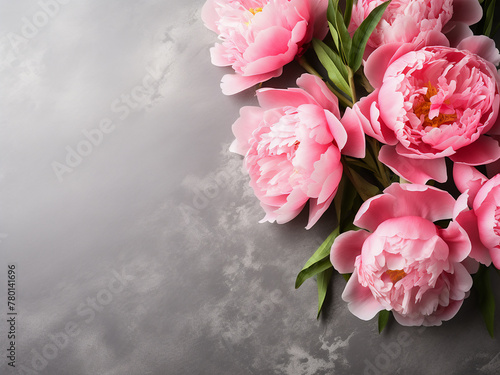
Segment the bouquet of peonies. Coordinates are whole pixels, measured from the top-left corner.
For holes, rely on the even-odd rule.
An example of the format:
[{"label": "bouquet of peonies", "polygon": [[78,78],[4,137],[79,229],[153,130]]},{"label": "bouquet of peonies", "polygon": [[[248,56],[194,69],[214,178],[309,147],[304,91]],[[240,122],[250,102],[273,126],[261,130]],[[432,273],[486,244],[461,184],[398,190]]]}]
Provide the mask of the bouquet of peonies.
[{"label": "bouquet of peonies", "polygon": [[339,224],[306,263],[296,278],[296,288],[313,276],[317,278],[320,314],[333,269],[343,274],[347,282],[342,297],[353,314],[366,321],[378,315],[379,331],[383,329],[391,314],[402,325],[439,325],[456,314],[473,286],[477,289],[479,307],[492,336],[495,304],[488,271],[500,269],[500,105],[500,78],[496,67],[500,62],[500,54],[491,38],[495,1],[461,0],[349,0],[341,2],[333,0],[208,0],[202,10],[202,17],[207,27],[217,33],[220,41],[210,51],[213,65],[233,67],[234,73],[224,75],[221,84],[223,94],[235,94],[282,74],[283,66],[296,59],[306,71],[296,81],[297,87],[285,89],[261,88],[256,90],[259,106],[244,106],[232,127],[235,138],[230,150],[243,156],[250,183],[265,212],[263,221],[285,223],[294,218],[308,203],[310,229],[333,202]]}]

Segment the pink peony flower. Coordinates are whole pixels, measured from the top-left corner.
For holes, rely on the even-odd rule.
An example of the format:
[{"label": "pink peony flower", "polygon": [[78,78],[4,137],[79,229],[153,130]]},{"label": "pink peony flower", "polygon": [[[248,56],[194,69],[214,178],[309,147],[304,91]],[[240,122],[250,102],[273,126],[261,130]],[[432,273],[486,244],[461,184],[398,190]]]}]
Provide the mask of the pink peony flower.
[{"label": "pink peony flower", "polygon": [[218,34],[222,42],[211,49],[211,55],[212,63],[217,66],[231,66],[236,74],[227,74],[222,79],[221,87],[224,94],[229,95],[242,91],[256,84],[281,75],[283,66],[292,61],[314,37],[323,39],[327,32],[326,11],[329,0],[207,0],[202,9],[202,19],[207,27]]},{"label": "pink peony flower", "polygon": [[250,176],[250,184],[261,203],[266,215],[262,221],[285,223],[296,217],[308,201],[310,202],[308,229],[315,223],[332,202],[342,175],[341,153],[355,157],[364,157],[365,151],[364,133],[359,125],[352,127],[344,127],[339,120],[338,100],[318,77],[308,74],[304,74],[296,80],[300,88],[278,89],[261,89],[256,92],[260,107],[248,106],[241,109],[240,116],[233,125],[233,132],[236,137],[229,150],[245,156],[244,164]]},{"label": "pink peony flower", "polygon": [[[451,38],[456,39],[467,36],[473,35],[468,26],[479,22],[482,16],[482,9],[478,1],[460,0],[392,0],[379,23],[369,39],[365,53],[365,58],[378,47],[385,44],[397,42],[410,43],[420,43],[426,40],[430,32],[450,32]],[[384,0],[358,0],[353,7],[351,22],[349,26],[349,32],[353,33],[374,8],[384,2]]]},{"label": "pink peony flower", "polygon": [[446,229],[437,226],[434,222],[452,218],[456,202],[451,195],[444,191],[429,186],[410,184],[393,184],[385,190],[383,194],[371,198],[362,205],[354,220],[354,224],[367,230],[349,231],[342,234],[335,240],[330,253],[332,265],[341,273],[352,273],[341,298],[348,303],[349,310],[360,319],[369,320],[382,310],[390,310],[401,325],[440,325],[442,321],[449,320],[456,314],[472,285],[472,279],[463,262],[472,248],[466,232],[453,220]]},{"label": "pink peony flower", "polygon": [[457,164],[454,167],[453,174],[455,183],[460,192],[467,194],[469,206],[473,209],[467,211],[463,211],[458,215],[456,219],[468,233],[472,243],[472,250],[470,256],[480,262],[488,266],[492,261],[496,268],[500,268],[500,173],[489,179],[473,167]]},{"label": "pink peony flower", "polygon": [[500,158],[500,143],[487,135],[500,134],[500,125],[497,120],[500,102],[498,74],[494,65],[484,58],[499,62],[500,56],[491,39],[484,37],[468,37],[456,49],[443,46],[430,46],[415,50],[413,44],[388,44],[378,48],[368,59],[365,66],[365,73],[375,91],[355,104],[352,110],[347,110],[343,120],[343,124],[361,122],[366,134],[386,144],[381,149],[379,159],[397,174],[414,183],[424,183],[430,179],[442,182],[447,180],[445,156],[456,162],[471,165],[479,165],[489,163]]}]

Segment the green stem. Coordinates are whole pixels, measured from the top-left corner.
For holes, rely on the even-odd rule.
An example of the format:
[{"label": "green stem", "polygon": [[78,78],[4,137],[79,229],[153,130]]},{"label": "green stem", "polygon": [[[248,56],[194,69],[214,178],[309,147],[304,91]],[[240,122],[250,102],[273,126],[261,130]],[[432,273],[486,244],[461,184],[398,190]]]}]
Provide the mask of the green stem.
[{"label": "green stem", "polygon": [[[332,86],[327,82],[325,82],[325,83],[330,90],[336,95],[339,100],[345,107],[349,107],[352,108],[354,101],[350,101],[345,97],[343,93]],[[301,56],[298,60],[299,64],[309,73],[314,75],[322,79],[323,81],[323,77],[308,63],[304,57],[305,56]]]},{"label": "green stem", "polygon": [[388,187],[391,183],[389,178],[387,169],[384,164],[380,162],[378,157],[380,149],[380,145],[379,145],[378,141],[373,138],[369,137],[369,143],[373,151],[380,178],[379,180],[384,187]]},{"label": "green stem", "polygon": [[354,75],[352,69],[348,66],[347,65],[349,85],[351,90],[351,94],[352,102],[354,103],[357,101],[356,96],[356,90],[354,82]]}]

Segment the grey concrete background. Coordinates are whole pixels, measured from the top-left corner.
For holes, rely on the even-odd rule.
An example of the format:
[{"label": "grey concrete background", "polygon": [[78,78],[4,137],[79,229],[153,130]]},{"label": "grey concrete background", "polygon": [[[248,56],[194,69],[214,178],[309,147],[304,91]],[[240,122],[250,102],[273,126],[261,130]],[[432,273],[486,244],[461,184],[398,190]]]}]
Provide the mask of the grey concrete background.
[{"label": "grey concrete background", "polygon": [[[307,218],[303,215],[287,225],[258,224],[263,214],[241,170],[241,158],[227,151],[233,138],[230,128],[241,106],[256,103],[251,91],[227,98],[219,90],[219,80],[227,70],[211,66],[208,49],[217,38],[201,24],[200,11],[203,1],[144,0],[103,2],[34,0],[0,1],[0,354],[0,374],[100,375],[221,374],[500,374],[500,343],[489,337],[471,296],[455,319],[440,327],[423,329],[391,325],[379,336],[376,321],[362,322],[350,314],[340,296],[346,282],[340,277],[334,277],[324,316],[316,321],[316,285],[312,279],[294,291],[296,273],[332,229],[335,220],[329,211],[311,231],[303,230]],[[17,266],[16,368],[8,367],[7,265]],[[295,78],[274,79],[269,85],[291,85]],[[292,64],[284,74],[294,78],[302,71]]]}]

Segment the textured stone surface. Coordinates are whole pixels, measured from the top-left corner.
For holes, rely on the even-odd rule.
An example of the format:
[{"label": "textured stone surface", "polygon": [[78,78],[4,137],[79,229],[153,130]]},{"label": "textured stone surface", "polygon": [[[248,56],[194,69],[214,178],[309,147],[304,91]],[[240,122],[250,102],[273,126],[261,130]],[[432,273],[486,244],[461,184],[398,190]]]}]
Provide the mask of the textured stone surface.
[{"label": "textured stone surface", "polygon": [[[345,281],[335,276],[323,318],[316,320],[316,284],[312,279],[294,291],[295,276],[310,255],[330,232],[334,221],[331,211],[311,231],[305,231],[305,214],[285,226],[257,223],[264,216],[241,170],[241,158],[226,151],[233,137],[230,128],[241,106],[256,103],[252,91],[226,98],[219,90],[219,80],[227,70],[210,65],[208,49],[217,39],[200,21],[201,1],[142,1],[68,2],[55,8],[54,1],[0,1],[1,64],[0,71],[0,281],[1,374],[97,375],[224,374],[498,374],[500,370],[500,343],[489,337],[471,296],[456,318],[440,327],[423,329],[391,325],[379,336],[375,321],[363,322],[351,315],[340,297]],[[18,271],[17,368],[7,367],[6,280],[7,264],[16,262]],[[268,84],[281,85],[294,81],[301,70],[293,65],[286,70],[292,80],[278,79]]]}]

